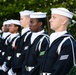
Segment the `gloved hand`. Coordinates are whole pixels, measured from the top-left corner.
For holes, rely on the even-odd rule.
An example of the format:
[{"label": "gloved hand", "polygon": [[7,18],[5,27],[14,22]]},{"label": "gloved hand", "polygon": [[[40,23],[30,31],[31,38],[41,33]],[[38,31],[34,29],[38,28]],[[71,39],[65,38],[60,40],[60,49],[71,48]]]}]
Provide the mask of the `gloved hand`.
[{"label": "gloved hand", "polygon": [[13,72],[12,68],[8,71],[8,75],[15,75],[17,74]]},{"label": "gloved hand", "polygon": [[2,70],[2,66],[0,66],[0,70]]},{"label": "gloved hand", "polygon": [[2,66],[2,69],[5,73],[8,69],[8,67],[7,67],[5,62]]}]

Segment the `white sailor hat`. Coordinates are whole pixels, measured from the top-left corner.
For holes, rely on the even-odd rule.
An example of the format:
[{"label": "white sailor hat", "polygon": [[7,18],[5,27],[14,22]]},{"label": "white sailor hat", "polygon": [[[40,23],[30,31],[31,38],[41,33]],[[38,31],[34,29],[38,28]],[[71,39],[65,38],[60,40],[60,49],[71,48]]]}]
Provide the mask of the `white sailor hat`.
[{"label": "white sailor hat", "polygon": [[57,14],[65,16],[72,19],[72,18],[74,15],[74,13],[70,12],[68,9],[64,8],[52,8],[51,10],[51,14]]},{"label": "white sailor hat", "polygon": [[15,24],[21,26],[20,21],[19,20],[15,20],[11,19],[10,23],[11,21],[11,24]]},{"label": "white sailor hat", "polygon": [[23,11],[18,12],[20,13],[20,16],[24,16],[29,15],[35,11],[25,10]]},{"label": "white sailor hat", "polygon": [[6,23],[6,22],[5,20],[3,23],[3,27]]},{"label": "white sailor hat", "polygon": [[4,21],[3,24],[4,25],[8,25],[12,23],[10,21],[12,20],[6,20],[8,21]]},{"label": "white sailor hat", "polygon": [[35,12],[31,14],[30,13],[30,18],[45,18],[47,13],[39,12]]}]

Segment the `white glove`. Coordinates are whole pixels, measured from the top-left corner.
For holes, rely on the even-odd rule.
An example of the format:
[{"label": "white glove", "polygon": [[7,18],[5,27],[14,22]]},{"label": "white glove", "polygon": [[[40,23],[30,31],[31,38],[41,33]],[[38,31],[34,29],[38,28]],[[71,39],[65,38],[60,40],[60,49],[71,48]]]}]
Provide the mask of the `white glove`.
[{"label": "white glove", "polygon": [[8,75],[15,75],[17,74],[13,72],[12,68],[8,71]]},{"label": "white glove", "polygon": [[0,66],[0,70],[2,70],[2,66]]},{"label": "white glove", "polygon": [[8,69],[8,67],[7,67],[5,62],[2,66],[2,69],[5,73]]}]

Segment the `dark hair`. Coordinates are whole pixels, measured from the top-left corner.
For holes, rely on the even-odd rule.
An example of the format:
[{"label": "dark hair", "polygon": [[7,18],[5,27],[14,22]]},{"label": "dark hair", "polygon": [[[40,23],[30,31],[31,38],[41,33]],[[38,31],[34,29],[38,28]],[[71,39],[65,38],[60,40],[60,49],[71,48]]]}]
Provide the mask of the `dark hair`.
[{"label": "dark hair", "polygon": [[21,26],[16,24],[14,25],[18,27],[18,32],[22,31],[21,30]]},{"label": "dark hair", "polygon": [[46,23],[46,18],[38,18],[38,21],[41,22],[42,22],[42,27],[43,29]]}]

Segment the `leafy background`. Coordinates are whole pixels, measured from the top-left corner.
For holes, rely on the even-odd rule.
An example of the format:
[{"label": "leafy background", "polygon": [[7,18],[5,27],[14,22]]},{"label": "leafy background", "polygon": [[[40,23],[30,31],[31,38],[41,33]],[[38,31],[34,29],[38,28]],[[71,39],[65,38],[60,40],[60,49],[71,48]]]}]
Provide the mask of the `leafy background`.
[{"label": "leafy background", "polygon": [[[50,9],[56,7],[65,7],[71,11],[75,13],[76,13],[76,0],[0,0],[0,27],[1,27],[4,20],[13,19],[19,19],[19,12],[26,9],[29,10],[40,11],[47,12],[47,25],[45,28],[46,30],[46,27],[49,34],[53,31],[51,29],[50,31],[49,22],[48,22],[50,15]],[[75,30],[76,26],[75,25],[71,25],[71,27],[69,24],[68,31],[70,31],[70,34],[71,32],[74,37],[76,40],[76,35]],[[74,21],[76,18],[76,16],[74,16]]]}]

